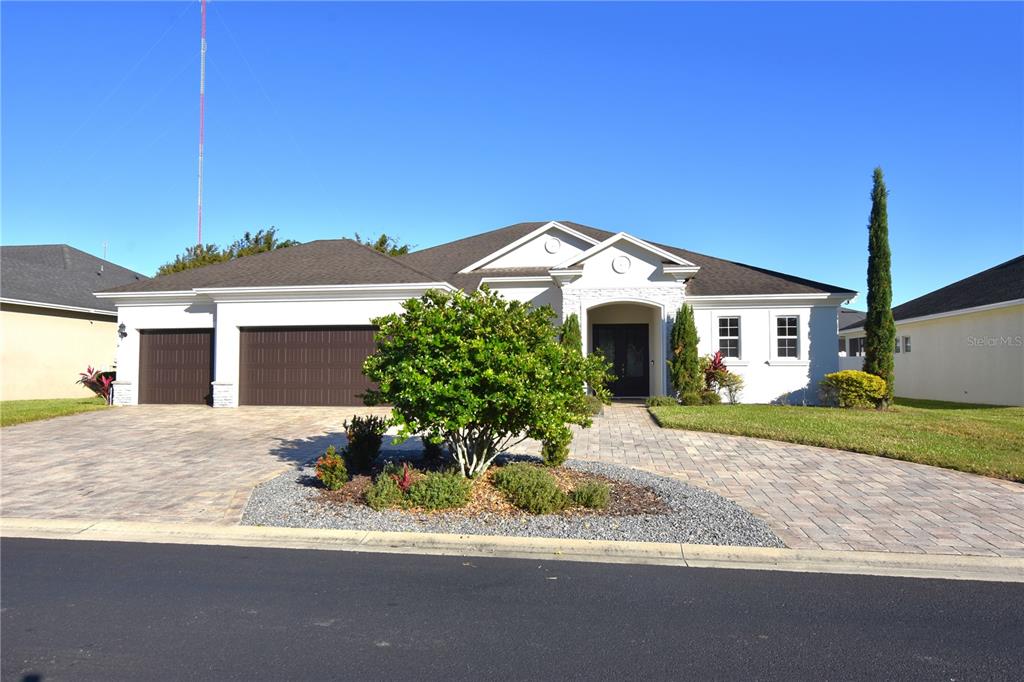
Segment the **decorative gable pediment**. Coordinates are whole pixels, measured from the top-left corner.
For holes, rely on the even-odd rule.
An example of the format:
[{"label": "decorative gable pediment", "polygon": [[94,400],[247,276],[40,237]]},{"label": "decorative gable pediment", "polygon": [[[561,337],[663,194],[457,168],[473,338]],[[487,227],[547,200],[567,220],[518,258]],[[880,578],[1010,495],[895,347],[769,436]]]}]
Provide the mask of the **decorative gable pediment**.
[{"label": "decorative gable pediment", "polygon": [[490,270],[524,268],[550,268],[565,260],[578,256],[595,245],[597,241],[592,238],[555,221],[552,221],[464,268],[460,272],[465,273]]},{"label": "decorative gable pediment", "polygon": [[551,269],[552,275],[561,286],[584,278],[589,285],[604,286],[633,286],[645,284],[682,282],[695,275],[700,267],[683,258],[626,233],[620,232],[580,253],[571,256]]}]

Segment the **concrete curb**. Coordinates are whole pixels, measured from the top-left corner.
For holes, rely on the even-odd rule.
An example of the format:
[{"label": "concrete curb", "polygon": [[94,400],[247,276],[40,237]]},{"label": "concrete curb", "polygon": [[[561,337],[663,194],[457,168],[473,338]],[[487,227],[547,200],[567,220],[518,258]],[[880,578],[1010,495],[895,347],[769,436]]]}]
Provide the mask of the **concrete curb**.
[{"label": "concrete curb", "polygon": [[0,537],[96,541],[237,546],[261,548],[306,549],[453,556],[491,557],[710,568],[723,568],[1009,582],[1024,582],[1024,559],[869,552],[779,549],[663,543],[655,543],[419,533],[154,523],[97,520],[0,518]]}]

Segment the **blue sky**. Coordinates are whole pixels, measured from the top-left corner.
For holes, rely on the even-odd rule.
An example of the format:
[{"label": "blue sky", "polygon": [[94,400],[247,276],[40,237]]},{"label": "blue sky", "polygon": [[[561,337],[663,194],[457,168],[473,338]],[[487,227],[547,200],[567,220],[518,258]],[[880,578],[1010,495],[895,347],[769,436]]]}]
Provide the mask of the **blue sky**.
[{"label": "blue sky", "polygon": [[[747,4],[247,3],[212,0],[209,10],[204,241],[227,242],[245,231],[275,224],[283,235],[301,241],[386,231],[422,247],[523,220],[568,219],[864,291],[871,170],[880,163],[888,176],[896,304],[1005,260],[1024,251],[1024,7],[1020,4],[832,3]],[[6,244],[66,242],[97,255],[109,241],[109,259],[149,274],[195,239],[199,3],[2,3],[2,241]]]}]

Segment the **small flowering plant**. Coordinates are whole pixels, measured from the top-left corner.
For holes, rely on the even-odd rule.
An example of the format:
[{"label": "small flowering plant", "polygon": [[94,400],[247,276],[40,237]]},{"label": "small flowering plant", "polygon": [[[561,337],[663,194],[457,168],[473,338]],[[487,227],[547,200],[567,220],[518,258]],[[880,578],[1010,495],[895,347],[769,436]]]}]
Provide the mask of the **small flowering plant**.
[{"label": "small flowering plant", "polygon": [[349,475],[343,458],[332,445],[328,447],[324,454],[317,460],[315,466],[317,479],[329,490],[338,490],[349,481]]},{"label": "small flowering plant", "polygon": [[402,493],[407,493],[414,482],[412,471],[409,466],[408,462],[404,462],[402,470],[400,474],[394,473],[390,474],[392,479],[395,481]]},{"label": "small flowering plant", "polygon": [[98,370],[89,365],[85,372],[79,372],[79,378],[76,382],[91,390],[98,396],[103,397],[106,402],[110,404],[112,384],[114,380],[114,372]]}]

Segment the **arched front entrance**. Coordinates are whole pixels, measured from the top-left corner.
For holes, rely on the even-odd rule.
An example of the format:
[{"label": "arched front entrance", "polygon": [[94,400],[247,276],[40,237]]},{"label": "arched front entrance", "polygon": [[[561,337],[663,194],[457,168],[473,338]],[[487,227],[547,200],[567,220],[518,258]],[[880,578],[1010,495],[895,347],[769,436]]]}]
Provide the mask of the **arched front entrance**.
[{"label": "arched front entrance", "polygon": [[664,382],[664,311],[660,305],[637,302],[615,302],[596,305],[586,309],[586,319],[582,321],[585,332],[584,344],[587,352],[601,352],[613,365],[612,371],[616,378],[610,386],[614,397],[643,397],[662,394]]}]

